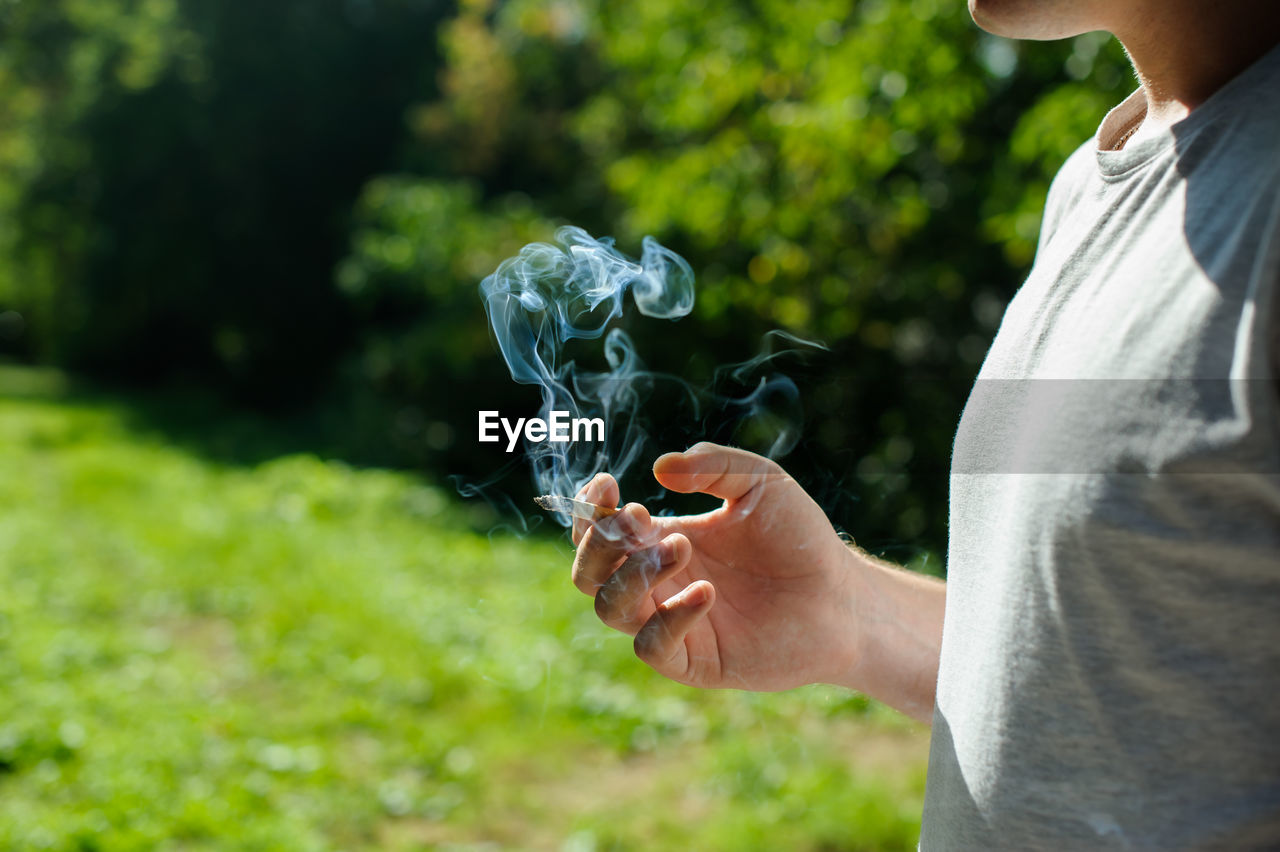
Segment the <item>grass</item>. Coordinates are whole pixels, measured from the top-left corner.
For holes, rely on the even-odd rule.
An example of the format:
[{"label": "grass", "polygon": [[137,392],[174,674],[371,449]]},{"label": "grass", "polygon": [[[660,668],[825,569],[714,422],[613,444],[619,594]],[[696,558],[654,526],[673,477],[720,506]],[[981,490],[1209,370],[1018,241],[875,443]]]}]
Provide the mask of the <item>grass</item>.
[{"label": "grass", "polygon": [[[56,373],[0,369],[0,848],[77,850],[640,849],[914,849],[924,782],[928,732],[856,694],[817,687],[770,695],[696,691],[662,680],[632,657],[628,638],[604,628],[568,581],[569,544],[562,539],[478,535],[466,507],[423,478],[295,454],[242,464],[179,444],[133,416],[139,401],[77,393]],[[245,431],[245,420],[210,415],[204,429]]]}]

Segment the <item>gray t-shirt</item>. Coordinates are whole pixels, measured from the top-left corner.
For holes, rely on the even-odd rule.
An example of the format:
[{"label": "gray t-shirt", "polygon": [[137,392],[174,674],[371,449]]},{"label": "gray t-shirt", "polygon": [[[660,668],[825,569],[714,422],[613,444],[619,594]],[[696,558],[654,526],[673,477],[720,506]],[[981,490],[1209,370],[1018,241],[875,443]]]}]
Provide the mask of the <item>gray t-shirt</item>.
[{"label": "gray t-shirt", "polygon": [[1275,48],[1166,132],[1108,151],[1146,109],[1140,90],[1109,114],[1095,137],[1068,160],[1050,190],[1035,266],[1009,307],[966,407],[956,437],[952,467],[948,593],[921,844],[923,849],[1152,849],[1280,847],[1280,357],[1280,48]]}]

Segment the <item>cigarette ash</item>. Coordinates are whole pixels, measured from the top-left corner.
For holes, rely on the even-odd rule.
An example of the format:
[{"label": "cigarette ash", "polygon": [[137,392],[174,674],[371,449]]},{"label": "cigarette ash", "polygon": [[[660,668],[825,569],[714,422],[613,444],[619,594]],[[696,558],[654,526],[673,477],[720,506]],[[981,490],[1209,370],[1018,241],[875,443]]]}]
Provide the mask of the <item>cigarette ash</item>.
[{"label": "cigarette ash", "polygon": [[534,498],[534,502],[544,510],[550,512],[562,513],[572,518],[595,521],[617,514],[618,509],[556,495],[542,495]]}]

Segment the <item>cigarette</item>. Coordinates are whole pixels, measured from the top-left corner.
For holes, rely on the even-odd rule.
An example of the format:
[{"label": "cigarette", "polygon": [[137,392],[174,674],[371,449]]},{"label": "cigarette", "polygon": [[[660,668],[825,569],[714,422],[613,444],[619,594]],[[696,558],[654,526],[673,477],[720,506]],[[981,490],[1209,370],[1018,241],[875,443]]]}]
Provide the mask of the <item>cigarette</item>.
[{"label": "cigarette", "polygon": [[552,512],[562,512],[577,518],[592,521],[597,521],[617,513],[619,509],[595,504],[555,495],[544,495],[533,498],[535,502],[544,510]]}]

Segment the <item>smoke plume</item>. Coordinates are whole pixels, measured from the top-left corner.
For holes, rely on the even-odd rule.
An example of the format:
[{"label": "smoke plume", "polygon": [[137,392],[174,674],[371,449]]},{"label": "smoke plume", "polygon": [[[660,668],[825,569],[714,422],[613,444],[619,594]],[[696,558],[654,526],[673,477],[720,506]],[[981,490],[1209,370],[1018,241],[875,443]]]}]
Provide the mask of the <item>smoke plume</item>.
[{"label": "smoke plume", "polygon": [[[647,371],[626,331],[610,323],[622,316],[628,291],[640,315],[675,322],[688,315],[694,306],[694,276],[687,261],[647,236],[638,262],[619,252],[611,238],[595,239],[578,227],[561,227],[554,243],[530,243],[483,280],[480,286],[490,326],[514,381],[541,388],[540,418],[548,419],[551,411],[566,411],[573,418],[603,418],[606,425],[605,441],[572,443],[524,442],[538,492],[571,497],[594,473],[604,470],[619,478],[646,452],[651,424],[669,412],[645,410],[655,386],[677,391],[692,441],[720,435],[777,458],[790,450],[799,438],[802,421],[798,392],[792,380],[778,374],[756,377],[758,372],[790,349],[775,349],[775,341],[802,347],[824,347],[778,331],[766,336],[765,350],[750,360],[717,368],[710,387],[698,389],[679,377]],[[603,339],[604,371],[582,369],[565,356],[566,342]],[[756,382],[753,390],[737,398],[716,391],[721,384]]]}]

